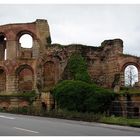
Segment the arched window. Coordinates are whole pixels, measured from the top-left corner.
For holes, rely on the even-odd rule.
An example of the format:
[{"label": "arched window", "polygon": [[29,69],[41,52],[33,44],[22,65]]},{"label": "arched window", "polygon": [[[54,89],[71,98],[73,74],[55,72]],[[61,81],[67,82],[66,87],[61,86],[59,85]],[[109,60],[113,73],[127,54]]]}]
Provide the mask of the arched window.
[{"label": "arched window", "polygon": [[137,81],[138,83],[138,68],[137,70],[136,66],[132,65],[128,65],[125,69],[124,74],[125,82],[125,86],[128,86],[133,87],[136,83]]},{"label": "arched window", "polygon": [[4,36],[1,32],[0,34],[0,60],[3,61],[1,60],[6,60],[7,59],[7,55],[6,44],[6,40],[7,40],[5,36],[5,34]]},{"label": "arched window", "polygon": [[32,48],[33,44],[33,39],[31,35],[24,33],[26,34],[24,34],[19,38],[19,42],[21,45],[21,47],[26,48]]}]

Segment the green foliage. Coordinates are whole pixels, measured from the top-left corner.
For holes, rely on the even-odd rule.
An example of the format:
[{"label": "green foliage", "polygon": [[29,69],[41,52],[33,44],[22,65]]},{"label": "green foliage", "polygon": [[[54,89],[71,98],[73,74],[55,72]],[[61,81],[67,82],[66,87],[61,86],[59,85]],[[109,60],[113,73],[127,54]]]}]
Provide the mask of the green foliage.
[{"label": "green foliage", "polygon": [[118,117],[112,116],[108,117],[104,116],[100,119],[100,122],[111,124],[126,125],[131,126],[140,127],[140,119],[130,119],[123,117]]},{"label": "green foliage", "polygon": [[82,103],[84,95],[88,89],[88,87],[89,87],[87,83],[82,84],[84,83],[81,81],[63,81],[63,82],[59,84],[54,88],[53,92],[54,98],[55,98],[57,102],[59,107],[64,109],[73,110],[73,109],[75,110],[79,110],[80,106]]},{"label": "green foliage", "polygon": [[113,92],[110,91],[102,88],[100,88],[94,84],[90,84],[82,81],[66,80],[56,85],[54,89],[52,91],[54,97],[57,102],[59,108],[71,111],[86,112],[93,112],[97,113],[100,112],[104,112],[108,110],[112,100],[114,96]]},{"label": "green foliage", "polygon": [[90,77],[87,71],[87,66],[86,62],[83,57],[79,54],[73,54],[70,58],[68,62],[67,68],[69,72],[71,79],[75,80],[79,80],[87,82],[90,82]]},{"label": "green foliage", "polygon": [[[91,92],[89,96],[85,101],[86,106],[88,107],[87,110],[89,111],[96,112],[94,113],[102,112],[100,113],[106,112],[108,111],[112,101],[114,98],[114,93],[108,90],[100,88],[96,89],[96,90],[94,89],[96,88],[92,87],[92,92]],[[93,92],[94,90],[95,90],[95,92]]]},{"label": "green foliage", "polygon": [[121,87],[120,94],[121,95],[128,95],[126,94],[133,95],[140,95],[140,89],[139,88],[127,87]]},{"label": "green foliage", "polygon": [[0,98],[8,99],[11,98],[21,98],[26,100],[30,102],[31,103],[34,101],[37,95],[35,91],[36,90],[31,90],[33,91],[29,91],[22,93],[16,93],[8,94],[4,93],[0,94]]},{"label": "green foliage", "polygon": [[56,111],[54,110],[47,112],[43,112],[43,114],[41,115],[48,117],[58,118],[65,119],[73,120],[84,121],[92,122],[95,121],[97,122],[102,118],[103,114],[97,114],[90,112],[92,113],[85,112],[87,113],[78,112],[74,111],[62,110],[60,109]]},{"label": "green foliage", "polygon": [[8,94],[4,93],[0,94],[0,97],[28,97],[26,98],[31,97],[35,97],[36,95],[36,93],[33,89],[32,91],[28,91],[23,93],[16,93]]}]

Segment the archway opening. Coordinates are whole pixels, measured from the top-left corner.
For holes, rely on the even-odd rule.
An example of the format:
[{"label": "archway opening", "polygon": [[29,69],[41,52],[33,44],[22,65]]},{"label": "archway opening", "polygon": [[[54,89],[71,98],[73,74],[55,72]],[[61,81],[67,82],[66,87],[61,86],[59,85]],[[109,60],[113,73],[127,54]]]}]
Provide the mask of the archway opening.
[{"label": "archway opening", "polygon": [[7,59],[7,55],[6,42],[7,39],[6,38],[3,34],[0,34],[0,60],[3,61],[1,60],[6,60]]},{"label": "archway opening", "polygon": [[132,65],[128,65],[125,69],[124,74],[125,82],[125,86],[128,87],[133,87],[138,81],[138,70],[136,66]]},{"label": "archway opening", "polygon": [[4,92],[6,89],[6,74],[4,70],[0,68],[0,92]]},{"label": "archway opening", "polygon": [[19,43],[21,44],[21,47],[26,48],[32,48],[33,44],[33,39],[31,35],[27,34],[23,34],[19,39]]},{"label": "archway opening", "polygon": [[47,104],[44,103],[46,102],[42,102],[42,108],[44,111],[47,110]]},{"label": "archway opening", "polygon": [[19,71],[17,73],[17,78],[18,86],[18,90],[21,92],[32,91],[33,89],[33,73],[31,69],[25,66],[26,67],[22,67],[22,65],[19,69]]}]

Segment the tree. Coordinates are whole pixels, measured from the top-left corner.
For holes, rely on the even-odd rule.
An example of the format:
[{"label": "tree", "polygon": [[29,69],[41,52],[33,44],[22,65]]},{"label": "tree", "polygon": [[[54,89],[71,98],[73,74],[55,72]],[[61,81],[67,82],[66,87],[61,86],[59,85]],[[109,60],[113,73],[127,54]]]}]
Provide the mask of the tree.
[{"label": "tree", "polygon": [[138,70],[137,69],[134,65],[130,65],[126,67],[125,72],[125,86],[128,86],[133,87],[136,81],[137,83],[138,81]]}]

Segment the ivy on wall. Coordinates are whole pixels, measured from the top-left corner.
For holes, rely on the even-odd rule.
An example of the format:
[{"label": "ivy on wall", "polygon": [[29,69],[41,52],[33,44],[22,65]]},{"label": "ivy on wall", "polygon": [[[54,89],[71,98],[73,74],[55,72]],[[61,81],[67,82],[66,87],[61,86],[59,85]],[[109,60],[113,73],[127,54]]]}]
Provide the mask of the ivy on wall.
[{"label": "ivy on wall", "polygon": [[68,61],[68,63],[66,69],[65,77],[64,79],[78,80],[86,82],[90,82],[90,77],[87,70],[87,65],[85,59],[80,55],[82,54],[73,54]]}]

